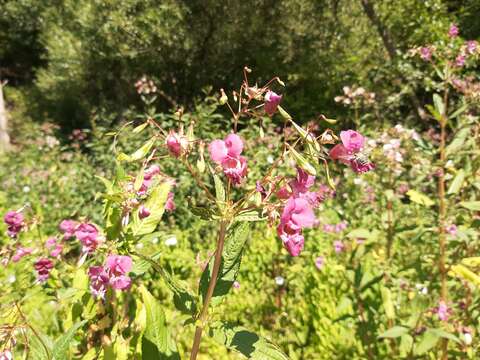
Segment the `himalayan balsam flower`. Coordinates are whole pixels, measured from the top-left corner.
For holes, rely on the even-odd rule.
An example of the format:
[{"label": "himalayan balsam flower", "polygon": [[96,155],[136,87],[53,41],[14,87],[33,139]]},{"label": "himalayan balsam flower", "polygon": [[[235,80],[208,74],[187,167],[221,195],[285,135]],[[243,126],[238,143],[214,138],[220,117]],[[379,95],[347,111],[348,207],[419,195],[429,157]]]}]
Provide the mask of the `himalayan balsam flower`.
[{"label": "himalayan balsam flower", "polygon": [[109,276],[105,270],[103,266],[91,266],[88,271],[88,275],[90,279],[90,290],[93,296],[99,298],[104,298],[109,282]]},{"label": "himalayan balsam flower", "polygon": [[325,258],[322,256],[320,256],[315,259],[315,265],[318,270],[321,270],[323,267],[325,263]]},{"label": "himalayan balsam flower", "polygon": [[444,301],[440,301],[438,306],[436,310],[437,315],[440,321],[447,321],[449,317],[451,311],[447,305]]},{"label": "himalayan balsam flower", "polygon": [[222,166],[224,173],[233,183],[238,185],[247,173],[247,166],[245,157],[241,156],[243,149],[243,141],[237,134],[230,134],[223,140],[214,140],[210,143],[209,148],[210,156],[213,161]]},{"label": "himalayan balsam flower", "polygon": [[430,48],[428,47],[421,47],[420,50],[420,55],[421,59],[426,61],[430,61],[432,57],[432,52]]},{"label": "himalayan balsam flower", "polygon": [[140,206],[138,213],[139,218],[142,219],[146,218],[146,217],[150,216],[151,213],[150,212],[144,205]]},{"label": "himalayan balsam flower", "polygon": [[5,214],[4,219],[5,224],[6,222],[7,228],[7,235],[13,238],[17,236],[17,235],[22,229],[24,225],[24,217],[22,213],[21,212],[13,211],[9,211]]},{"label": "himalayan balsam flower", "polygon": [[334,241],[334,249],[336,253],[342,253],[345,248],[344,242],[336,240],[338,241]]},{"label": "himalayan balsam flower", "polygon": [[170,132],[166,138],[166,145],[171,155],[175,157],[179,157],[185,153],[188,147],[188,139],[184,136],[173,131],[170,131]]},{"label": "himalayan balsam flower", "polygon": [[0,352],[0,360],[13,360],[13,356],[11,351],[7,349],[2,352]]},{"label": "himalayan balsam flower", "polygon": [[457,230],[458,230],[456,225],[454,224],[450,224],[452,225],[447,226],[445,230],[447,230],[445,231],[453,237],[456,237],[457,235]]},{"label": "himalayan balsam flower", "polygon": [[99,235],[97,228],[93,224],[87,223],[82,223],[76,228],[75,235],[82,244],[83,246],[83,252],[91,253],[95,251],[100,242]]},{"label": "himalayan balsam flower", "polygon": [[59,256],[62,253],[63,249],[63,245],[61,244],[56,244],[54,248],[50,253],[50,257],[51,256],[55,258]]},{"label": "himalayan balsam flower", "polygon": [[67,240],[71,238],[75,235],[75,230],[78,225],[79,224],[75,221],[66,219],[62,221],[59,225],[59,230],[64,234],[63,237],[64,240]]},{"label": "himalayan balsam flower", "polygon": [[232,285],[234,289],[239,289],[240,287],[240,283],[238,281],[234,281],[233,285]]},{"label": "himalayan balsam flower", "polygon": [[32,253],[33,251],[33,249],[32,248],[28,248],[18,247],[15,253],[12,257],[12,261],[15,262],[22,260],[20,259]]},{"label": "himalayan balsam flower", "polygon": [[475,53],[477,49],[477,42],[474,40],[469,40],[471,41],[467,41],[466,45],[466,49],[468,53],[468,54],[472,55],[475,54]]},{"label": "himalayan balsam flower", "polygon": [[458,55],[455,61],[455,65],[458,67],[463,67],[465,65],[466,57],[465,55],[461,54],[459,55]]},{"label": "himalayan balsam flower", "polygon": [[282,99],[282,95],[279,95],[274,92],[270,90],[266,92],[264,99],[265,100],[264,107],[266,113],[270,116],[271,116],[276,112],[279,105]]},{"label": "himalayan balsam flower", "polygon": [[168,197],[167,195],[167,200],[165,204],[165,210],[169,212],[173,212],[176,208],[176,206],[174,202],[174,194],[173,192],[169,192]]},{"label": "himalayan balsam flower", "polygon": [[457,37],[459,33],[459,29],[456,24],[451,24],[451,25],[448,32],[448,36],[452,38],[453,38]]},{"label": "himalayan balsam flower", "polygon": [[53,263],[50,259],[46,258],[42,258],[35,262],[34,267],[37,272],[39,282],[44,282],[48,279],[50,272],[53,267]]},{"label": "himalayan balsam flower", "polygon": [[144,173],[144,178],[141,186],[137,193],[140,196],[146,195],[146,194],[148,190],[152,184],[154,179],[154,176],[158,175],[160,173],[160,169],[157,165],[153,165],[146,169]]},{"label": "himalayan balsam flower", "polygon": [[361,153],[365,141],[363,136],[354,130],[350,130],[346,131],[341,131],[340,136],[342,143],[334,146],[330,151],[330,157],[334,160],[338,160],[347,165],[350,165],[353,170],[357,173],[367,172],[375,168],[374,164],[369,161],[364,154]]},{"label": "himalayan balsam flower", "polygon": [[109,284],[115,289],[120,290],[125,290],[129,288],[131,284],[131,280],[126,274],[131,271],[132,265],[132,259],[128,256],[110,255],[107,259],[105,268],[107,272],[110,276]]}]

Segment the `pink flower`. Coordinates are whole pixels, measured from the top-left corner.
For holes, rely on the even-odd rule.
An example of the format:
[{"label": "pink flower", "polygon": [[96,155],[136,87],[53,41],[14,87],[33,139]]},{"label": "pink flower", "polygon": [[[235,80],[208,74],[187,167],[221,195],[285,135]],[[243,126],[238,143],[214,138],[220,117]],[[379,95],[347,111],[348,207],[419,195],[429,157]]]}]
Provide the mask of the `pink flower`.
[{"label": "pink flower", "polygon": [[308,191],[308,189],[312,187],[314,185],[315,181],[315,176],[310,175],[302,169],[298,167],[297,170],[297,175],[296,179],[292,180],[289,184],[294,194],[304,193]]},{"label": "pink flower", "polygon": [[186,151],[188,147],[188,139],[184,136],[180,135],[173,131],[170,131],[169,135],[166,138],[166,144],[169,151],[173,156],[178,157],[184,154]]},{"label": "pink flower", "polygon": [[209,148],[210,156],[213,161],[221,165],[226,176],[230,178],[235,184],[239,184],[244,176],[245,177],[247,173],[247,168],[246,159],[242,156],[240,156],[243,150],[243,141],[237,134],[230,134],[223,140],[215,140],[210,143]]},{"label": "pink flower", "polygon": [[280,199],[284,200],[288,199],[291,195],[291,193],[286,186],[283,186],[276,192],[276,196]]},{"label": "pink flower", "polygon": [[62,221],[59,225],[59,229],[64,235],[62,239],[67,240],[73,237],[75,233],[75,230],[78,225],[79,224],[75,221],[66,219]]},{"label": "pink flower", "polygon": [[63,249],[63,245],[61,244],[57,244],[54,249],[50,252],[50,256],[54,257],[55,258],[59,256],[62,253]]},{"label": "pink flower", "polygon": [[347,228],[347,223],[344,221],[341,222],[335,225],[335,232],[338,233],[342,232],[343,231]]},{"label": "pink flower", "polygon": [[13,356],[11,351],[7,349],[2,352],[0,352],[0,360],[13,360]]},{"label": "pink flower", "polygon": [[465,65],[466,57],[465,55],[461,54],[457,56],[455,61],[455,65],[458,67],[463,67]]},{"label": "pink flower", "polygon": [[446,230],[447,233],[454,237],[458,236],[457,235],[457,226],[454,224],[450,224],[452,225],[447,226],[445,230]]},{"label": "pink flower", "polygon": [[451,310],[444,301],[441,300],[436,310],[437,315],[440,321],[448,321],[449,315],[451,314]]},{"label": "pink flower", "polygon": [[428,61],[430,61],[432,56],[432,52],[430,48],[428,47],[421,47],[420,50],[420,56],[423,60]]},{"label": "pink flower", "polygon": [[279,95],[274,92],[270,90],[266,92],[264,99],[265,100],[264,107],[266,113],[270,116],[271,116],[276,112],[279,105],[282,99],[282,95]]},{"label": "pink flower", "polygon": [[100,242],[99,238],[99,234],[97,228],[93,224],[87,223],[81,223],[76,229],[75,234],[79,241],[82,243],[84,252],[92,253],[96,249]]},{"label": "pink flower", "polygon": [[340,137],[343,144],[347,151],[347,152],[352,153],[357,153],[363,148],[365,140],[363,136],[357,132],[353,130],[348,130],[346,131],[341,131],[340,133]]},{"label": "pink flower", "polygon": [[150,216],[151,213],[150,212],[146,207],[142,205],[139,209],[138,215],[140,219],[143,219],[149,216]]},{"label": "pink flower", "polygon": [[167,200],[165,204],[165,210],[169,212],[173,212],[176,208],[176,206],[174,202],[174,194],[173,192],[169,192],[168,197],[167,195]]},{"label": "pink flower", "polygon": [[284,245],[287,250],[290,254],[291,256],[295,257],[299,255],[303,249],[304,247],[304,239],[303,235],[299,234],[292,236],[291,235],[285,243],[284,241]]},{"label": "pink flower", "polygon": [[24,217],[22,213],[21,212],[13,211],[9,211],[5,214],[4,219],[4,221],[7,225],[7,235],[13,238],[17,236],[17,235],[22,229],[24,225]]},{"label": "pink flower", "polygon": [[152,184],[154,180],[153,178],[160,173],[160,169],[157,165],[153,165],[144,171],[144,177],[143,182],[140,188],[137,192],[138,195],[141,196],[145,195]]},{"label": "pink flower", "polygon": [[54,237],[52,237],[46,240],[48,241],[45,242],[45,246],[48,248],[50,248],[56,245],[57,243],[57,239]]},{"label": "pink flower", "polygon": [[234,289],[239,289],[240,287],[240,283],[238,281],[234,281],[233,286]]},{"label": "pink flower", "polygon": [[330,233],[336,232],[335,231],[335,225],[331,224],[324,224],[323,227],[323,231]]},{"label": "pink flower", "polygon": [[375,168],[374,164],[368,161],[368,159],[361,152],[365,141],[363,136],[352,130],[340,132],[340,137],[343,143],[335,145],[330,151],[329,155],[333,160],[337,160],[347,165],[350,165],[353,170],[357,173],[361,173],[369,171]]},{"label": "pink flower", "polygon": [[475,53],[477,49],[477,42],[474,40],[469,40],[471,41],[467,41],[466,46],[467,52],[471,55],[475,54]]},{"label": "pink flower", "polygon": [[338,241],[334,241],[334,249],[336,253],[342,253],[345,248],[344,242],[336,240]]},{"label": "pink flower", "polygon": [[315,218],[314,213],[309,203],[304,199],[291,197],[287,202],[281,216],[281,222],[290,228],[297,228],[312,227],[315,222]]},{"label": "pink flower", "polygon": [[15,254],[12,256],[12,260],[13,262],[17,262],[21,260],[20,259],[32,253],[33,251],[33,249],[32,248],[28,248],[18,247]]},{"label": "pink flower", "polygon": [[456,24],[451,24],[451,25],[448,32],[448,36],[452,38],[453,38],[457,37],[459,33],[459,29]]},{"label": "pink flower", "polygon": [[320,256],[315,259],[315,265],[319,271],[320,270],[323,268],[323,267],[325,263],[325,258],[322,256]]},{"label": "pink flower", "polygon": [[103,266],[93,266],[89,268],[88,273],[90,280],[90,290],[94,297],[104,298],[110,279],[110,278]]},{"label": "pink flower", "polygon": [[34,267],[37,272],[39,281],[42,282],[46,281],[48,279],[50,272],[53,267],[53,263],[50,259],[46,258],[42,258],[35,262]]},{"label": "pink flower", "polygon": [[132,269],[132,259],[128,256],[110,255],[107,259],[105,268],[107,272],[110,276],[109,282],[112,288],[119,290],[125,290],[129,288],[131,284],[131,280],[128,276],[124,276]]}]

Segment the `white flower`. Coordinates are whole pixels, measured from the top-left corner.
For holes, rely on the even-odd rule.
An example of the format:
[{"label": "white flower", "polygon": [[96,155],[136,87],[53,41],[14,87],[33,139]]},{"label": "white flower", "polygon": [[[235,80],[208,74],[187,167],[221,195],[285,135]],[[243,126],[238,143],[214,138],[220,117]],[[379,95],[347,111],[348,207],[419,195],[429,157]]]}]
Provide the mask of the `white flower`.
[{"label": "white flower", "polygon": [[276,275],[275,280],[276,285],[280,286],[284,285],[285,281],[285,279],[281,276],[277,276]]},{"label": "white flower", "polygon": [[13,283],[17,280],[16,279],[15,274],[14,276],[13,274],[9,276],[7,280],[8,282],[12,284]]},{"label": "white flower", "polygon": [[164,243],[165,243],[165,245],[169,246],[173,246],[177,245],[178,242],[176,237],[174,236],[171,237],[166,239]]},{"label": "white flower", "polygon": [[143,243],[137,243],[135,247],[140,250],[141,249],[143,249],[144,245]]},{"label": "white flower", "polygon": [[24,186],[23,189],[24,194],[25,193],[29,193],[31,189],[30,188],[29,186]]},{"label": "white flower", "polygon": [[363,184],[363,180],[360,178],[354,178],[353,181],[354,184],[357,185],[361,185]]},{"label": "white flower", "polygon": [[462,334],[464,335],[464,341],[466,345],[470,345],[471,344],[473,339],[472,340],[472,336],[471,333],[466,332],[466,333]]},{"label": "white flower", "polygon": [[157,244],[159,240],[158,237],[156,237],[152,239],[152,244]]},{"label": "white flower", "polygon": [[272,155],[269,155],[267,158],[267,162],[270,164],[273,164],[274,163],[274,159]]}]

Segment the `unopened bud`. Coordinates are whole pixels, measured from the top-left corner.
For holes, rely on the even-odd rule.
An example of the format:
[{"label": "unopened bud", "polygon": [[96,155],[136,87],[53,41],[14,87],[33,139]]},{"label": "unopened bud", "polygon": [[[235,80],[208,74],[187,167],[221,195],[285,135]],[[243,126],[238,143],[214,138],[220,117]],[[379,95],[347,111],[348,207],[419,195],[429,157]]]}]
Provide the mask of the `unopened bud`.
[{"label": "unopened bud", "polygon": [[220,89],[221,92],[221,96],[219,100],[219,103],[222,105],[226,104],[228,102],[228,98],[226,94],[223,89]]}]

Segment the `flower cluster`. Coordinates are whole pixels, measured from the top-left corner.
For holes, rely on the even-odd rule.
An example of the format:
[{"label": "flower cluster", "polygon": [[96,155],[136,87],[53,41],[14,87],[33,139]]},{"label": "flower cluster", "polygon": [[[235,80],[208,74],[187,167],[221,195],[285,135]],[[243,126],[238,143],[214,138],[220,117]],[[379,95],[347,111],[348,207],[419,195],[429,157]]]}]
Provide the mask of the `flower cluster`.
[{"label": "flower cluster", "polygon": [[209,151],[211,159],[222,167],[224,173],[234,184],[238,185],[247,174],[247,167],[246,158],[240,155],[244,149],[243,140],[238,135],[231,133],[223,140],[213,140],[209,146]]},{"label": "flower cluster", "polygon": [[350,87],[345,85],[342,90],[343,90],[344,96],[337,96],[334,98],[335,102],[341,102],[344,106],[355,105],[362,103],[370,105],[375,103],[375,93],[366,91],[363,87],[359,87],[355,86]]},{"label": "flower cluster", "polygon": [[104,266],[93,266],[89,268],[88,273],[90,280],[90,290],[95,297],[104,299],[108,287],[118,290],[128,290],[131,285],[131,279],[127,275],[130,271],[132,267],[132,261],[129,256],[113,255],[108,256]]},{"label": "flower cluster", "polygon": [[53,261],[47,258],[41,258],[34,263],[34,267],[37,272],[38,276],[38,281],[40,282],[44,282],[49,278],[50,272],[54,266]]},{"label": "flower cluster", "polygon": [[157,88],[153,81],[148,79],[145,75],[142,78],[138,80],[135,84],[135,88],[136,88],[138,94],[146,95],[157,92]]},{"label": "flower cluster", "polygon": [[341,131],[340,136],[342,143],[334,146],[330,151],[329,155],[333,160],[337,160],[349,166],[357,173],[363,173],[374,169],[375,165],[369,161],[365,154],[361,153],[364,147],[365,141],[364,136],[353,130],[348,130],[346,131]]},{"label": "flower cluster", "polygon": [[7,235],[13,238],[17,236],[24,226],[24,218],[23,214],[19,211],[15,211],[11,210],[13,211],[8,211],[4,217],[4,222],[6,223],[7,227]]}]

